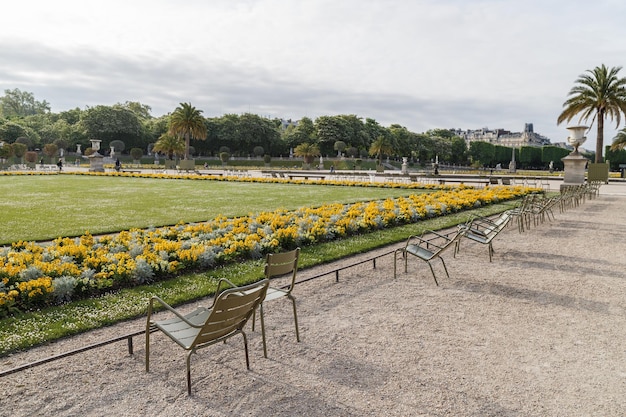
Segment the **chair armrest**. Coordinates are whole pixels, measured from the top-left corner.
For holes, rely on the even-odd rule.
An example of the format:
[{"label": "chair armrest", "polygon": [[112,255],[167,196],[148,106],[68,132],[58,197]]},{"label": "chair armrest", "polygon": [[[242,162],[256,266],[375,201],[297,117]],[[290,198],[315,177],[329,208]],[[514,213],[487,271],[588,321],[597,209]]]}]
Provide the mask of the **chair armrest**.
[{"label": "chair armrest", "polygon": [[229,280],[225,278],[221,278],[218,282],[214,296],[213,302],[209,307],[209,309],[212,308],[215,303],[215,300],[221,292],[222,291],[222,284],[226,284],[231,288],[233,288],[237,286]]},{"label": "chair armrest", "polygon": [[180,313],[164,301],[158,296],[152,296],[150,299],[148,309],[148,323],[150,323],[150,318],[152,314],[153,308],[153,302],[156,301],[180,319],[190,326],[196,328],[201,328],[203,325],[197,325],[191,322],[187,319]]},{"label": "chair armrest", "polygon": [[[412,240],[417,240],[417,246],[422,246],[426,249],[435,248],[436,252],[440,251],[444,249],[458,238],[463,232],[460,230],[444,234],[429,230],[425,234],[421,236],[411,236],[407,241],[405,248],[408,247]],[[424,235],[429,234],[433,236],[425,239]]]}]

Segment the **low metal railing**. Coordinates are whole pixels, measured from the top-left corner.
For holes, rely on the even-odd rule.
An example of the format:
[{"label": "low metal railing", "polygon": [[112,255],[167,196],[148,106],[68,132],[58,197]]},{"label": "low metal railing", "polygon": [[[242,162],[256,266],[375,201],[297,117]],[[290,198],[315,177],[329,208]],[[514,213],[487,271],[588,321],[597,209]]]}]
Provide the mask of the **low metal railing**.
[{"label": "low metal railing", "polygon": [[[127,340],[129,354],[133,355],[133,337],[140,336],[145,334],[145,328],[135,332],[119,336],[96,343],[66,352],[43,359],[24,364],[8,370],[0,371],[0,377],[6,376],[38,366],[75,355],[84,352],[98,348],[121,341]],[[374,270],[376,267],[376,259],[389,255],[394,251],[390,251],[379,255],[338,268],[323,272],[307,278],[297,281],[296,284],[306,282],[329,275],[335,274],[335,282],[339,282],[339,273],[347,269],[370,262],[372,262]]]}]

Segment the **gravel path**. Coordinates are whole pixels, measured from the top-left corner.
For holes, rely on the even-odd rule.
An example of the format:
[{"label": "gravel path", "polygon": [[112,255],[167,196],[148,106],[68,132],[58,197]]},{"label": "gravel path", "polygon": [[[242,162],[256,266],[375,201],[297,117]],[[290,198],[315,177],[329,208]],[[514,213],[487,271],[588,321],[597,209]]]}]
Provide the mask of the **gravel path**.
[{"label": "gravel path", "polygon": [[[285,301],[266,303],[269,360],[263,358],[259,331],[249,331],[251,370],[247,371],[240,338],[202,350],[192,357],[192,397],[187,397],[184,352],[160,333],[152,338],[151,373],[144,373],[144,338],[135,338],[135,355],[129,355],[124,341],[1,378],[0,416],[193,416],[585,416],[626,416],[626,271],[623,264],[626,251],[626,197],[608,193],[563,213],[555,212],[556,219],[521,234],[510,226],[494,242],[495,256],[490,264],[486,247],[466,240],[455,259],[450,251],[444,256],[451,278],[446,278],[440,263],[433,263],[441,285],[436,287],[427,265],[410,259],[408,272],[393,278],[393,258],[389,255],[378,259],[375,270],[369,262],[342,272],[338,284],[332,274],[296,286],[302,342],[296,343],[290,304]],[[142,328],[144,319],[102,329],[0,359],[0,369],[10,369],[20,364]],[[356,261],[352,258],[324,267],[326,271]],[[317,268],[300,272],[302,278],[320,273]]]}]

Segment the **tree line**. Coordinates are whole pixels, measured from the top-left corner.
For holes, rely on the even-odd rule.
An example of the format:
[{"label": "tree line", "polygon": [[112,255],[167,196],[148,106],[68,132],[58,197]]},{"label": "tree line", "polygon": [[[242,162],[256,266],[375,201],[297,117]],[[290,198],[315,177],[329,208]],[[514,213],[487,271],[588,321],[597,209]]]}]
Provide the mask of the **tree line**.
[{"label": "tree line", "polygon": [[[443,164],[493,167],[499,164],[507,167],[512,157],[512,148],[474,141],[468,149],[465,140],[448,129],[435,129],[422,133],[415,133],[398,124],[383,126],[374,119],[350,115],[319,116],[315,120],[305,117],[297,121],[265,118],[252,113],[226,114],[220,117],[202,117],[201,111],[184,102],[171,113],[158,117],[151,116],[151,106],[136,102],[117,103],[111,106],[101,105],[53,113],[46,101],[37,101],[33,94],[16,90],[5,90],[5,95],[0,98],[0,139],[6,146],[0,147],[0,158],[14,156],[20,158],[28,152],[54,159],[62,148],[66,152],[75,152],[79,144],[88,155],[91,144],[90,139],[101,140],[101,153],[105,153],[113,146],[117,155],[132,154],[134,159],[158,151],[167,158],[184,157],[187,152],[194,157],[219,157],[224,154],[237,157],[285,157],[304,147],[324,157],[343,156],[356,159],[372,157],[398,159],[407,156],[412,164],[429,164],[437,160]],[[525,167],[546,168],[551,160],[558,169],[564,149],[553,147],[539,148],[523,147],[515,150],[518,166]],[[196,130],[185,130],[191,126]]]}]

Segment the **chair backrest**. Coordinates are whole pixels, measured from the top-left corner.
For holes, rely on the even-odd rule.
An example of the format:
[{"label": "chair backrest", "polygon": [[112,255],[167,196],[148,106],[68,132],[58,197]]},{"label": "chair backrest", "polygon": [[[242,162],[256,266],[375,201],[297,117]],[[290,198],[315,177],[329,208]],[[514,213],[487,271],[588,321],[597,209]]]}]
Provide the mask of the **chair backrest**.
[{"label": "chair backrest", "polygon": [[265,298],[269,284],[269,279],[264,279],[255,283],[244,286],[231,288],[225,290],[218,295],[202,328],[193,342],[192,346],[198,346],[204,344],[213,342],[221,338],[226,338],[230,335],[239,332],[245,325],[248,320],[259,305]]},{"label": "chair backrest", "polygon": [[299,256],[300,248],[295,249],[287,252],[268,254],[266,258],[265,271],[265,277],[268,279],[289,274],[293,275],[288,291],[291,291],[295,283]]}]

